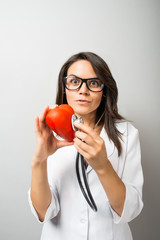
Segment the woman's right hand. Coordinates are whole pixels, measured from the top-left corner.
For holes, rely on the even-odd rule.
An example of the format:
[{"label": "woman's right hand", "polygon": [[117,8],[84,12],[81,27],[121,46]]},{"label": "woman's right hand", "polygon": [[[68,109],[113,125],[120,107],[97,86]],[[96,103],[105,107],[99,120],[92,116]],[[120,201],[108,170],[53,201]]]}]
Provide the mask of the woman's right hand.
[{"label": "woman's right hand", "polygon": [[[32,163],[33,165],[38,163],[38,164],[43,162],[47,160],[48,156],[53,154],[57,149],[62,147],[65,146],[73,145],[73,142],[61,141],[56,138],[53,133],[53,132],[48,126],[45,121],[45,119],[46,115],[49,110],[49,106],[46,106],[38,118],[38,116],[35,117],[35,129],[36,141],[36,145],[32,160]],[[54,108],[56,105],[53,107]]]}]

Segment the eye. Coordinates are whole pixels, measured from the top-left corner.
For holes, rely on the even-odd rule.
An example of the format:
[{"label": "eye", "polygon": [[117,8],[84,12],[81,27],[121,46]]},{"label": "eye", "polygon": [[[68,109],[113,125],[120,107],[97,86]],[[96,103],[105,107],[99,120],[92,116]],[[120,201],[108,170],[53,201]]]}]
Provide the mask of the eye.
[{"label": "eye", "polygon": [[67,80],[69,80],[69,84],[73,86],[74,84],[74,86],[79,85],[81,81],[79,81],[81,80],[75,77],[72,77]]},{"label": "eye", "polygon": [[75,78],[71,78],[73,79],[70,79],[70,83],[73,84],[79,84],[80,80]]},{"label": "eye", "polygon": [[97,87],[101,86],[101,82],[98,80],[91,80],[89,83],[90,86],[93,87]]}]

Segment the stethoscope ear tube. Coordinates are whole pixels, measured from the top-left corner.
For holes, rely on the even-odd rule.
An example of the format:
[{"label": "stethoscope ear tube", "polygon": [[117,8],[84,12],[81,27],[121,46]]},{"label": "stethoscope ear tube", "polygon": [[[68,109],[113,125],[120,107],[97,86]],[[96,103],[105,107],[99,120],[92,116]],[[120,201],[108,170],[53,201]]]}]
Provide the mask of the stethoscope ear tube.
[{"label": "stethoscope ear tube", "polygon": [[[86,176],[85,168],[84,157],[80,154],[78,153],[80,152],[77,152],[76,161],[76,172],[79,185],[82,192],[86,200],[90,206],[94,211],[97,211],[97,207],[95,203],[89,188],[88,182]],[[79,169],[79,157],[81,157],[81,166],[83,177],[83,178],[87,192],[87,194],[86,193],[81,181]],[[87,195],[88,194],[88,197]]]}]

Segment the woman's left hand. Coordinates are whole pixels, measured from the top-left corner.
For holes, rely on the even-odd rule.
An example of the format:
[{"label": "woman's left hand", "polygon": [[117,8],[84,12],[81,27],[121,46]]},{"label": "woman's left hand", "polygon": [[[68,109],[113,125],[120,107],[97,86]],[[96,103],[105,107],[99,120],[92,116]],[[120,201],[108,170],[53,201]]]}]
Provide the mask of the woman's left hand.
[{"label": "woman's left hand", "polygon": [[105,145],[104,140],[99,136],[97,132],[88,126],[85,125],[81,123],[74,123],[75,127],[79,129],[75,132],[75,134],[74,145],[77,150],[84,158],[91,167],[98,173],[102,171],[106,168],[108,159]]}]

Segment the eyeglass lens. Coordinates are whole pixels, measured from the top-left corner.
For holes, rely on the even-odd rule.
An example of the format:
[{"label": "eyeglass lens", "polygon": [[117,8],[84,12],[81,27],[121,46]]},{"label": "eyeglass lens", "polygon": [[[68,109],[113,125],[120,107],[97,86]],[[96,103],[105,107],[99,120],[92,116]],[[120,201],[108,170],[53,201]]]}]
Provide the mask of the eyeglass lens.
[{"label": "eyeglass lens", "polygon": [[[75,90],[79,88],[82,83],[83,80],[79,78],[77,78],[73,76],[68,76],[70,77],[66,77],[66,87],[70,90]],[[95,91],[100,91],[102,90],[104,85],[103,84],[100,80],[95,78],[96,79],[87,79],[87,83],[86,81],[87,87],[90,89],[88,90]]]}]

